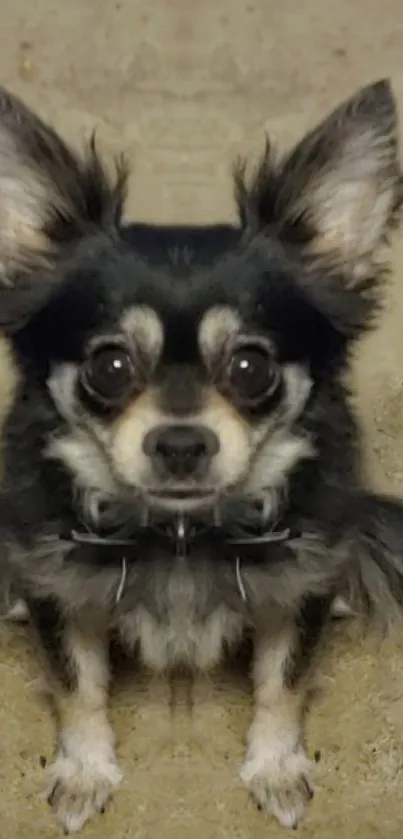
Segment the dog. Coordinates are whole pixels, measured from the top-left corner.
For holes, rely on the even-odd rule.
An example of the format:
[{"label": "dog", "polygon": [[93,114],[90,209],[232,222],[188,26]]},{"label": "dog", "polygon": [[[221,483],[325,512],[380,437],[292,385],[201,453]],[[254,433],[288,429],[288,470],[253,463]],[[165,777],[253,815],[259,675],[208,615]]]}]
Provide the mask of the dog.
[{"label": "dog", "polygon": [[241,777],[258,804],[285,826],[296,827],[313,792],[311,764],[304,749],[301,721],[308,674],[336,602],[388,625],[401,617],[403,598],[403,505],[363,486],[359,428],[350,404],[348,373],[351,356],[361,335],[376,325],[388,263],[388,235],[399,220],[403,182],[398,156],[396,105],[389,81],[382,80],[357,91],[291,150],[278,157],[269,145],[252,175],[241,162],[234,171],[238,224],[195,228],[131,224],[123,220],[127,173],[121,160],[113,174],[103,166],[93,142],[80,157],[16,98],[2,89],[0,97],[0,315],[2,372],[0,526],[2,585],[27,605],[31,624],[52,681],[60,725],[56,758],[50,769],[49,802],[66,834],[75,832],[104,807],[122,779],[107,713],[109,675],[108,646],[111,632],[155,671],[210,669],[248,633],[253,639],[254,710]]}]

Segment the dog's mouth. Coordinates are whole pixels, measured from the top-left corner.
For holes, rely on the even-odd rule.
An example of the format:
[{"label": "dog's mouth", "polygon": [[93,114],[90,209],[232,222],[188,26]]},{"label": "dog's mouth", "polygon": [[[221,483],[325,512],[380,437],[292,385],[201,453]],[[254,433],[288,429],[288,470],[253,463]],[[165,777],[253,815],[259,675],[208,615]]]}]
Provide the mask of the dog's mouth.
[{"label": "dog's mouth", "polygon": [[211,488],[203,488],[205,489],[190,487],[186,488],[182,487],[152,488],[147,490],[147,505],[167,510],[180,512],[203,508],[213,505],[217,498],[217,491]]}]

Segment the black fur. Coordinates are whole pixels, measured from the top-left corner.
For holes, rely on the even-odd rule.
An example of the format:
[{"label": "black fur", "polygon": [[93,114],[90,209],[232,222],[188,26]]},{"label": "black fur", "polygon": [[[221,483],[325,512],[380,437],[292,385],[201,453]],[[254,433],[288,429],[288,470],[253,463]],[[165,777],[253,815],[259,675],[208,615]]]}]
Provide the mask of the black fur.
[{"label": "black fur", "polygon": [[57,683],[67,692],[74,692],[77,687],[77,679],[68,650],[65,647],[65,621],[62,611],[58,608],[58,604],[51,599],[43,600],[28,599],[28,605],[32,623],[36,630],[40,647],[44,655],[44,663],[51,679],[56,679]]},{"label": "black fur", "polygon": [[[316,649],[335,595],[343,595],[352,607],[387,622],[400,617],[403,600],[403,505],[375,495],[362,486],[360,436],[345,383],[351,352],[362,333],[376,323],[385,269],[379,255],[398,216],[403,184],[397,157],[395,104],[387,82],[361,90],[284,158],[275,159],[269,147],[250,184],[241,165],[235,178],[240,224],[203,227],[163,227],[123,223],[121,215],[125,194],[124,168],[119,167],[115,184],[108,179],[92,144],[88,157],[79,159],[19,103],[4,92],[0,104],[0,203],[14,200],[1,194],[4,137],[12,173],[37,208],[25,231],[23,206],[14,252],[2,230],[7,282],[0,290],[0,322],[16,362],[16,389],[5,414],[2,432],[3,472],[0,494],[0,530],[4,578],[32,603],[32,617],[47,646],[59,637],[60,621],[68,627],[94,613],[147,655],[145,612],[153,625],[155,638],[185,615],[189,631],[180,628],[172,661],[168,640],[161,664],[155,650],[148,656],[154,666],[175,666],[183,652],[183,664],[199,666],[203,650],[192,639],[192,630],[203,632],[216,615],[225,615],[216,652],[247,629],[269,635],[272,624],[292,623],[296,633],[283,667],[284,690],[295,690]],[[290,538],[269,546],[263,562],[241,555],[239,569],[225,561],[214,546],[179,557],[155,543],[129,563],[120,598],[120,565],[86,562],[83,552],[79,558],[60,534],[88,527],[102,534],[107,524],[124,525],[134,536],[141,517],[140,489],[124,479],[115,465],[111,435],[137,403],[135,397],[115,413],[102,410],[76,385],[62,411],[48,380],[64,363],[79,371],[95,338],[120,335],[126,312],[145,305],[164,329],[159,357],[136,345],[138,403],[150,385],[157,391],[160,415],[181,418],[202,414],[206,392],[237,427],[248,430],[251,454],[244,470],[221,493],[215,505],[230,538],[240,527],[263,525],[262,511],[269,509],[266,528],[290,529]],[[268,341],[282,378],[281,388],[254,407],[242,407],[228,392],[223,346],[207,363],[200,343],[200,324],[213,307],[226,307],[239,322],[242,336]],[[48,446],[71,435],[75,446],[82,438],[112,475],[114,489],[97,485],[83,486],[65,459],[47,456]],[[284,460],[284,475],[271,477],[275,457]],[[263,462],[267,469],[257,488],[255,472]],[[67,686],[80,695],[79,677],[71,684]],[[92,496],[103,496],[93,515]],[[297,453],[290,463],[285,460],[292,445]],[[30,192],[40,173],[41,190]],[[56,670],[65,670],[58,651]],[[227,443],[225,425],[220,445]],[[59,397],[66,397],[59,381]]]}]

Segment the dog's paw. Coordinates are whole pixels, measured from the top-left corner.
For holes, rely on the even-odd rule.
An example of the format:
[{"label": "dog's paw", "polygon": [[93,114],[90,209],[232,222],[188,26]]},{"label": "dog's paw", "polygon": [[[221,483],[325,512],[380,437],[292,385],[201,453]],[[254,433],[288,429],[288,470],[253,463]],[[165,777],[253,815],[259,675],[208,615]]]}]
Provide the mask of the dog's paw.
[{"label": "dog's paw", "polygon": [[241,771],[241,779],[247,787],[255,800],[259,808],[275,816],[280,824],[285,827],[296,828],[304,813],[305,805],[314,796],[314,789],[311,777],[312,771],[312,764],[302,749],[286,753],[270,748],[269,744],[260,743],[252,746],[247,754],[246,759]]},{"label": "dog's paw", "polygon": [[66,834],[77,833],[94,814],[103,812],[115,790],[122,780],[122,774],[112,754],[106,754],[102,751],[97,754],[88,754],[83,760],[77,755],[60,752],[55,761],[48,771],[48,778],[49,782],[46,797],[49,804],[53,809],[57,820]]}]

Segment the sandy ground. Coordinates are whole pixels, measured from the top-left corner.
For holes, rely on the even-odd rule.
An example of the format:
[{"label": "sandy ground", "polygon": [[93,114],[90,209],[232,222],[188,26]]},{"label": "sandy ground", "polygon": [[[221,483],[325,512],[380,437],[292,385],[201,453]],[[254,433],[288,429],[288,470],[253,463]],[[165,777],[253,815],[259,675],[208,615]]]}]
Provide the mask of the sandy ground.
[{"label": "sandy ground", "polygon": [[[337,4],[314,0],[204,0],[199,5],[189,0],[71,0],[63,4],[54,0],[2,0],[0,39],[0,80],[51,119],[71,140],[79,141],[94,125],[107,151],[126,151],[134,163],[129,211],[139,219],[203,221],[229,218],[232,212],[229,164],[237,152],[258,149],[265,129],[287,143],[355,87],[379,76],[391,75],[403,113],[403,17],[401,0],[338,0]],[[177,684],[174,708],[166,685],[133,680],[120,685],[112,700],[112,716],[127,777],[109,812],[86,829],[85,837],[164,839],[251,839],[258,836],[279,837],[285,833],[255,811],[236,778],[250,709],[247,679],[239,672],[228,672],[194,686],[192,711],[187,707],[185,687]],[[403,658],[397,641],[381,647],[376,640],[364,640],[341,630],[323,667],[319,691],[307,724],[308,749],[318,760],[318,792],[299,834],[313,839],[401,837],[403,829]],[[38,797],[43,781],[43,763],[52,756],[53,722],[34,689],[40,668],[28,648],[23,628],[3,627],[0,632],[0,839],[58,836],[50,814]],[[366,435],[368,473],[373,484],[403,491],[403,390],[401,357],[403,349],[403,294],[397,269],[390,286],[388,306],[379,332],[368,340],[356,362],[357,401]],[[403,264],[403,242],[395,244],[395,267]]]}]

